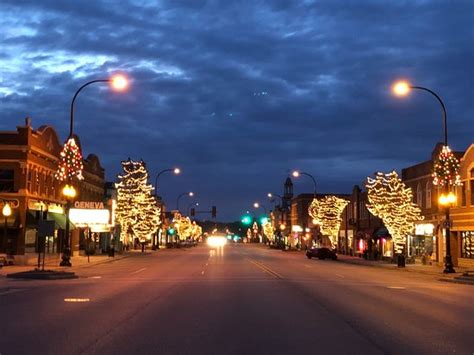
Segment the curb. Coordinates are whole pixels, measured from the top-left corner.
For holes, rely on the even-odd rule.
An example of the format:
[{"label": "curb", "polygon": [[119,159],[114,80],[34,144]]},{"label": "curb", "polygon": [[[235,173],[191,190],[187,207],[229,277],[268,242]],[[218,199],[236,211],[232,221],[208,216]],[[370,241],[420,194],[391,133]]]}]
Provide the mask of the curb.
[{"label": "curb", "polygon": [[[345,260],[338,258],[338,261],[343,263],[361,266],[375,267],[377,268],[396,271],[405,272],[417,273],[422,274],[436,276],[442,275],[442,271],[438,272],[423,270],[414,270],[406,267],[404,268],[400,268],[396,267],[396,264],[393,264],[393,268],[389,266],[384,266],[376,264],[365,264],[354,262],[348,261],[350,260]],[[385,264],[388,265],[392,265],[392,264]]]},{"label": "curb", "polygon": [[463,280],[454,278],[452,279],[442,278],[438,281],[453,283],[469,285],[473,285],[474,287],[474,281]]},{"label": "curb", "polygon": [[19,279],[42,280],[57,280],[70,279],[74,279],[78,278],[74,272],[70,272],[58,271],[46,270],[48,271],[29,271],[19,272],[11,274],[6,275],[7,278]]}]

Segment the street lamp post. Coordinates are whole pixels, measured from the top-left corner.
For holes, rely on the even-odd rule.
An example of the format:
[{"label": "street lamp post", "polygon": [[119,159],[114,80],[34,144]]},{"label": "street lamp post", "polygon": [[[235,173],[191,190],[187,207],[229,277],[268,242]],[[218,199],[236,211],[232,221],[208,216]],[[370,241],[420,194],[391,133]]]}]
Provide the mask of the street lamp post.
[{"label": "street lamp post", "polygon": [[[99,79],[90,81],[81,86],[75,93],[71,102],[70,111],[70,126],[68,140],[73,138],[74,116],[74,110],[76,98],[83,89],[88,86],[95,83],[101,83],[106,82],[111,84],[112,88],[118,91],[122,91],[126,89],[128,85],[127,79],[121,75],[116,75],[107,79]],[[60,262],[60,266],[71,266],[70,257],[71,252],[69,238],[70,240],[69,231],[70,223],[69,218],[70,200],[76,196],[76,192],[74,188],[71,184],[71,176],[66,176],[66,184],[63,190],[63,194],[67,199],[66,209],[65,242],[63,248],[62,262]],[[74,196],[68,195],[69,194],[73,194]]]},{"label": "street lamp post", "polygon": [[191,190],[190,192],[186,192],[182,193],[179,195],[178,195],[176,203],[176,208],[178,212],[180,212],[179,207],[179,202],[182,197],[186,195],[190,196],[188,197],[193,197],[194,195],[194,194]]},{"label": "street lamp post", "polygon": [[[12,210],[9,203],[6,201],[4,201],[4,205],[2,211],[2,213],[4,217],[4,243],[6,243],[6,248],[7,250],[8,244],[7,240],[8,238],[7,232],[8,224],[8,217],[11,216],[12,212]],[[7,255],[9,254],[7,251]]]},{"label": "street lamp post", "polygon": [[[167,172],[172,172],[176,175],[180,174],[181,170],[180,169],[176,167],[177,168],[171,168],[165,169],[161,171],[156,175],[155,182],[155,200],[156,202],[157,195],[157,191],[158,187],[157,182],[158,184],[158,178],[163,174]],[[160,241],[161,240],[158,240],[158,245],[157,243],[157,239],[158,239],[162,239],[158,237],[161,230],[161,226],[155,235],[153,235],[152,250],[156,250],[159,249]],[[164,214],[160,214],[160,220],[163,215]]]},{"label": "street lamp post", "polygon": [[187,212],[189,217],[190,215],[190,210],[192,206],[199,206],[199,202],[193,203],[195,202],[191,203],[188,205]]},{"label": "street lamp post", "polygon": [[297,178],[301,175],[304,175],[308,177],[312,180],[314,188],[314,197],[316,197],[316,193],[317,189],[316,182],[315,178],[310,174],[308,173],[295,170],[292,174],[293,176],[293,177]]},{"label": "street lamp post", "polygon": [[176,175],[179,175],[181,172],[182,171],[178,168],[169,168],[161,171],[156,175],[155,182],[155,198],[157,195],[157,190],[158,184],[157,186],[158,179],[162,174],[168,172],[172,172]]},{"label": "street lamp post", "polygon": [[63,242],[63,252],[62,259],[59,266],[68,266],[68,267],[72,266],[70,259],[71,255],[72,245],[72,241],[69,236],[70,232],[70,221],[69,216],[71,201],[75,198],[76,194],[76,190],[72,185],[66,184],[61,192],[66,199],[66,217],[65,234]]},{"label": "street lamp post", "polygon": [[[260,204],[257,202],[256,201],[253,205],[254,208],[256,209],[261,208],[263,209],[265,214],[265,218],[267,218],[267,211],[266,207],[262,204]],[[263,241],[264,245],[266,242],[266,238],[265,234],[263,230],[263,226],[262,224],[262,229]]]},{"label": "street lamp post", "polygon": [[[446,273],[456,273],[452,261],[450,239],[450,204],[455,203],[455,197],[450,190],[449,184],[446,182],[444,194],[440,195],[439,204],[445,206],[445,220],[444,225],[445,229],[446,247],[445,268],[442,272]],[[413,86],[404,81],[399,81],[393,87],[393,92],[398,96],[405,96],[409,93],[411,89],[418,89],[429,93],[436,98],[440,105],[442,114],[444,134],[444,146],[448,148],[448,139],[447,116],[445,105],[440,96],[433,91],[427,88],[419,86]]]}]

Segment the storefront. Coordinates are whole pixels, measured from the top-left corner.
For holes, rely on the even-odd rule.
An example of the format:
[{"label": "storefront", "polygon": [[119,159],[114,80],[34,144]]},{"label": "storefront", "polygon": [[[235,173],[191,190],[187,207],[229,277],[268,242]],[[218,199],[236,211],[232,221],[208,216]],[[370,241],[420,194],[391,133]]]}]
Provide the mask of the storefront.
[{"label": "storefront", "polygon": [[113,209],[114,204],[110,203],[107,207],[103,202],[85,201],[76,201],[73,205],[69,212],[70,221],[79,229],[79,234],[77,243],[79,251],[87,254],[97,254],[106,253],[110,247],[116,248],[118,246],[115,242],[114,233]]},{"label": "storefront", "polygon": [[461,237],[461,258],[472,259],[474,259],[474,231],[464,231],[460,233]]},{"label": "storefront", "polygon": [[[54,234],[45,237],[45,245],[44,252],[47,254],[61,254],[62,249],[64,233],[66,226],[66,216],[64,212],[64,208],[59,204],[33,199],[28,201],[28,208],[26,212],[25,241],[25,253],[37,253],[37,231],[40,220],[54,221]],[[72,232],[75,228],[74,223],[70,223],[70,229]]]},{"label": "storefront", "polygon": [[415,234],[409,236],[407,241],[408,251],[408,256],[413,257],[418,259],[429,260],[436,260],[437,250],[437,239],[435,235],[435,226],[431,223],[420,223],[415,225]]}]

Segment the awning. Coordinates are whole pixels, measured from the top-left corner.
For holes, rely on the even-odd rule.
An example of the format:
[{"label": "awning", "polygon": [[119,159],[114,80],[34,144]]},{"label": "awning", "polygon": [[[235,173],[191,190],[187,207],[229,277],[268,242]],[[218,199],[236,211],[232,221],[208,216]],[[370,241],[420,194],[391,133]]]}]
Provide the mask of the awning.
[{"label": "awning", "polygon": [[[65,230],[66,228],[66,215],[56,213],[48,212],[47,216],[47,220],[54,220],[56,229],[61,229]],[[75,229],[75,226],[70,220],[69,225],[69,229],[71,230]]]},{"label": "awning", "polygon": [[377,229],[374,234],[374,238],[380,238],[391,239],[391,237],[388,231],[385,227],[380,227],[382,228]]}]

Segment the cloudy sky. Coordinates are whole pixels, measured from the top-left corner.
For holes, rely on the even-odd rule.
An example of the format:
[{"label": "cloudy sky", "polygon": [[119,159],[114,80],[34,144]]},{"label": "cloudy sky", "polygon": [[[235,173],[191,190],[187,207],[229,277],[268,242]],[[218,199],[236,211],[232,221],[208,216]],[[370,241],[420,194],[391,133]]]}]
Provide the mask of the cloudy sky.
[{"label": "cloudy sky", "polygon": [[[390,86],[397,78],[407,78],[415,85],[430,87],[443,98],[447,106],[451,147],[457,150],[466,149],[474,140],[474,2],[470,0],[412,0],[242,1],[222,0],[118,1],[0,0],[0,129],[14,129],[29,114],[35,127],[45,124],[53,125],[64,140],[68,132],[69,105],[75,90],[89,80],[105,78],[116,72],[126,72],[132,81],[129,91],[121,94],[112,92],[104,85],[89,86],[76,100],[75,132],[80,136],[85,155],[96,152],[106,170],[108,179],[113,180],[121,168],[120,161],[129,157],[146,160],[151,176],[168,167],[179,166],[183,171],[182,176],[162,175],[159,181],[160,193],[173,209],[179,193],[192,189],[204,210],[216,204],[220,220],[236,219],[257,200],[264,202],[268,191],[281,193],[283,182],[291,169],[301,169],[315,175],[320,192],[347,192],[376,171],[397,170],[427,159],[435,143],[442,140],[442,124],[439,104],[428,94],[418,90],[402,100],[391,95]],[[304,177],[295,182],[295,193],[311,192],[311,181]],[[187,207],[191,200],[182,199],[181,207]]]}]

